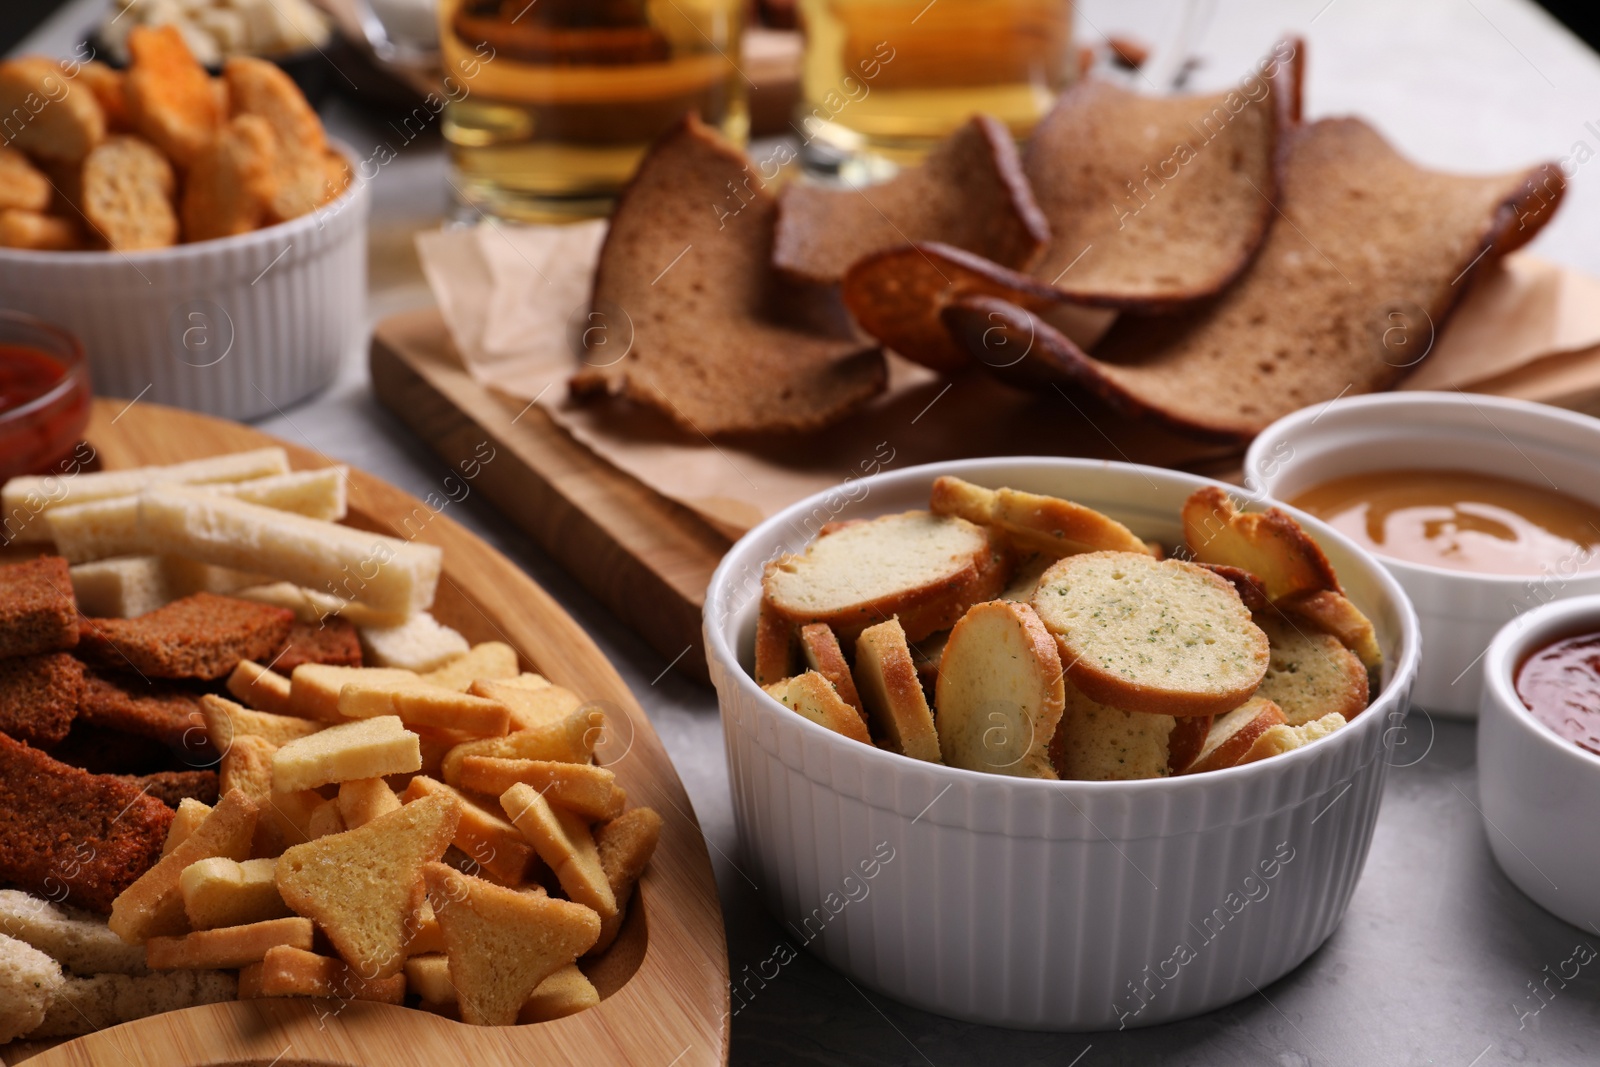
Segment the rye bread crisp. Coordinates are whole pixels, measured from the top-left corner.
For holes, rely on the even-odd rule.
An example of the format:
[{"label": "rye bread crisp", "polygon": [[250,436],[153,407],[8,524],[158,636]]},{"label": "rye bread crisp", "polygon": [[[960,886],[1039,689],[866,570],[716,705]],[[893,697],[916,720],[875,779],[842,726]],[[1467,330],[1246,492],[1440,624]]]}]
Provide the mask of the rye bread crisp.
[{"label": "rye bread crisp", "polygon": [[[825,295],[775,285],[770,265],[776,204],[772,195],[755,183],[747,158],[691,115],[663,136],[651,150],[618,201],[594,275],[592,308],[606,319],[608,342],[627,349],[621,358],[609,357],[610,348],[595,348],[569,384],[577,400],[618,394],[658,410],[691,435],[708,435],[816,430],[854,411],[886,387],[887,368],[881,351],[858,340],[842,325],[835,333],[819,332]],[[789,302],[787,321],[809,320],[807,330],[783,324],[775,317],[777,296]]]},{"label": "rye bread crisp", "polygon": [[1302,43],[1286,39],[1238,87],[1217,94],[1153,97],[1134,93],[1105,80],[1086,78],[1064,92],[1031,137],[1022,165],[1052,234],[1049,248],[1029,273],[1075,302],[1140,310],[1162,310],[1217,293],[1238,275],[1258,249],[1272,219],[1278,183],[1280,143],[1296,119]]},{"label": "rye bread crisp", "polygon": [[1291,133],[1278,221],[1243,276],[1220,297],[1177,314],[1140,318],[1124,316],[1089,356],[1038,317],[1004,300],[985,296],[959,297],[943,312],[944,321],[970,351],[988,351],[1000,336],[1028,354],[1013,365],[987,364],[987,370],[1022,387],[1080,385],[1126,415],[1154,418],[1197,438],[1246,441],[1282,415],[1315,403],[1392,388],[1425,356],[1477,270],[1535,237],[1554,213],[1566,188],[1556,163],[1494,176],[1461,176],[1426,170],[1401,157],[1369,124],[1351,117],[1311,123]]},{"label": "rye bread crisp", "polygon": [[27,655],[70,649],[78,643],[78,614],[67,562],[60,556],[47,556],[18,563],[0,565],[0,658]]},{"label": "rye bread crisp", "polygon": [[849,188],[810,183],[790,183],[779,193],[773,262],[778,271],[807,282],[837,283],[853,263],[872,252],[920,241],[936,241],[966,250],[1005,267],[1024,269],[1037,259],[1049,238],[1049,230],[1030,189],[1009,131],[993,117],[977,114],[934,147],[920,163],[871,188]]},{"label": "rye bread crisp", "polygon": [[42,747],[55,744],[67,736],[77,712],[84,685],[84,672],[80,662],[67,653],[51,653],[40,655],[0,659],[0,730],[16,739]]},{"label": "rye bread crisp", "polygon": [[150,678],[185,678],[211,680],[228,676],[242,659],[267,662],[289,636],[295,617],[289,610],[204,592],[187,596],[133,619],[83,619],[78,654],[92,665],[136,672]]},{"label": "rye bread crisp", "polygon": [[0,881],[72,906],[108,915],[114,898],[158,860],[173,811],[123,781],[70,767],[27,745],[0,734]]}]

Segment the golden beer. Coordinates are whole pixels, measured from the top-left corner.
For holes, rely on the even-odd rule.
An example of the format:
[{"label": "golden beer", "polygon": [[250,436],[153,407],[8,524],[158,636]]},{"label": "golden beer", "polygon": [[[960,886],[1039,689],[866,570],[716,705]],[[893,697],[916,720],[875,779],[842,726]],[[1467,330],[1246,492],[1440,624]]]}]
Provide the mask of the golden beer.
[{"label": "golden beer", "polygon": [[909,163],[976,112],[987,113],[1005,123],[1017,138],[1026,136],[1076,74],[1077,62],[1072,43],[1072,0],[816,0],[798,0],[806,40],[801,103],[794,125],[806,148],[808,163],[820,162],[831,154],[840,159],[877,156],[895,163]]},{"label": "golden beer", "polygon": [[651,142],[686,113],[693,112],[739,144],[748,138],[746,83],[738,68],[743,2],[735,0],[439,0],[441,52],[446,77],[443,128],[454,170],[452,182],[460,199],[493,216],[524,221],[552,221],[605,214]]}]

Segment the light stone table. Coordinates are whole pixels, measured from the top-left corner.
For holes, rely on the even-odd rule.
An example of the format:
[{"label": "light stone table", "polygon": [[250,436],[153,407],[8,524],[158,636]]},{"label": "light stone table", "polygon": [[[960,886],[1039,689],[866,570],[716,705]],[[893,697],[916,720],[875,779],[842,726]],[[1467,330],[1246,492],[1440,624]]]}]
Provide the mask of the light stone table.
[{"label": "light stone table", "polygon": [[[1366,868],[1342,925],[1308,962],[1261,994],[1188,1022],[1129,1032],[1079,1035],[1012,1032],[949,1021],[863,992],[805,953],[752,995],[732,1021],[735,1064],[1080,1065],[1144,1064],[1409,1065],[1585,1064],[1600,1061],[1600,969],[1590,968],[1540,1000],[1531,991],[1582,942],[1600,946],[1600,933],[1569,926],[1535,907],[1496,869],[1476,807],[1475,729],[1414,714],[1404,728]],[[1282,31],[1309,38],[1308,114],[1361,113],[1422,163],[1466,170],[1508,169],[1542,158],[1572,157],[1572,188],[1560,217],[1533,247],[1549,257],[1600,275],[1600,163],[1587,160],[1600,151],[1600,59],[1533,4],[1520,0],[1205,0],[1186,7],[1175,0],[1086,0],[1078,6],[1081,36],[1129,31],[1163,49],[1187,38],[1202,61],[1189,84],[1215,90],[1235,82]],[[714,694],[668,670],[666,660],[625,629],[542,551],[478,497],[469,497],[450,512],[527,570],[589,631],[622,673],[653,720],[689,790],[716,866],[736,980],[791,938],[762,909],[753,885],[741,874]],[[437,135],[407,143],[399,131],[336,101],[324,116],[331,130],[365,155],[382,141],[398,150],[375,180],[370,252],[371,320],[431,302],[411,244],[414,232],[439,225],[448,207],[445,158]],[[418,496],[440,489],[448,468],[371,398],[364,350],[351,352],[338,382],[323,394],[259,425],[261,429],[371,471]],[[18,49],[66,54],[97,17],[105,0],[74,0]]]}]

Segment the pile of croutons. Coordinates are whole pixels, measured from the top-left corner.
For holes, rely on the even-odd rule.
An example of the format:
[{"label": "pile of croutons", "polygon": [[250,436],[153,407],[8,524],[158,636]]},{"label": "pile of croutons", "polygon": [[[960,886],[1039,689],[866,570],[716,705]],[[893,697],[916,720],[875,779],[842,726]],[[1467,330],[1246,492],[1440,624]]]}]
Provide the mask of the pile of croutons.
[{"label": "pile of croutons", "polygon": [[62,62],[31,55],[0,64],[0,246],[40,250],[108,249],[125,253],[236,235],[307,214],[337,198],[350,183],[350,168],[329,146],[319,118],[291,78],[272,62],[246,57],[229,58],[216,78],[197,62],[175,27],[136,27],[127,40],[131,63],[124,73],[97,62]]}]

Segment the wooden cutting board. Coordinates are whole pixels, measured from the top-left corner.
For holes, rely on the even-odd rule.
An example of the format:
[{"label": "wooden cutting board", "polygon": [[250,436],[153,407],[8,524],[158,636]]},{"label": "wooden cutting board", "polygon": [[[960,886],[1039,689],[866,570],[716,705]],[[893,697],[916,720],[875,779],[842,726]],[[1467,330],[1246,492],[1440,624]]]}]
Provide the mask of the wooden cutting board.
[{"label": "wooden cutting board", "polygon": [[[442,547],[444,567],[433,613],[472,641],[502,640],[518,649],[524,665],[604,706],[608,733],[596,750],[600,762],[614,770],[632,805],[653,807],[664,819],[663,835],[619,940],[587,971],[604,998],[598,1006],[557,1021],[517,1027],[473,1027],[426,1012],[391,1005],[293,999],[221,1003],[162,1014],[55,1045],[16,1043],[0,1048],[0,1060],[38,1067],[115,1064],[131,1067],[186,1067],[217,1064],[300,1064],[522,1067],[532,1064],[598,1063],[654,1067],[719,1067],[728,1061],[729,973],[720,905],[703,835],[679,778],[649,721],[613,667],[579,626],[533,580],[450,517],[368,474],[351,471],[349,525],[401,537],[403,521],[419,540]],[[104,469],[173,462],[282,443],[296,468],[326,467],[326,457],[239,425],[151,404],[98,400],[86,435]]]}]

